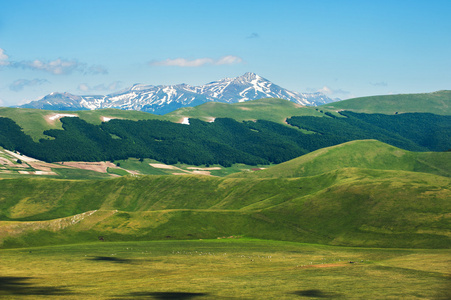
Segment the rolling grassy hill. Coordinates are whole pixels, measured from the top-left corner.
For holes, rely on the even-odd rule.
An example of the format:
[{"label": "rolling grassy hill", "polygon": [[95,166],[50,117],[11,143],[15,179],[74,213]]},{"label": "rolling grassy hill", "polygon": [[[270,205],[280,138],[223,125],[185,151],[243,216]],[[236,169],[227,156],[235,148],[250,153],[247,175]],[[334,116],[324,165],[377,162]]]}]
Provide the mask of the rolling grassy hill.
[{"label": "rolling grassy hill", "polygon": [[[0,230],[3,247],[86,242],[96,240],[99,235],[108,241],[133,240],[212,238],[223,236],[242,236],[268,239],[354,246],[385,247],[450,248],[451,177],[427,173],[423,171],[435,172],[434,163],[425,164],[428,158],[418,158],[413,154],[373,141],[362,141],[326,149],[321,153],[310,153],[318,158],[318,165],[307,165],[316,161],[306,157],[238,178],[222,178],[202,176],[127,176],[116,179],[103,180],[7,179],[0,180]],[[356,157],[354,161],[347,158],[352,152],[370,148],[375,150],[366,157]],[[285,175],[275,176],[271,169],[285,167]],[[403,157],[397,167],[392,167],[394,157]],[[325,167],[335,160],[342,161],[339,165]],[[307,166],[299,175],[295,170]],[[437,173],[447,173],[443,169]]]},{"label": "rolling grassy hill", "polygon": [[[410,152],[373,140],[351,142],[322,149],[261,171],[236,174],[224,178],[201,176],[126,176],[114,179],[92,180],[70,180],[35,178],[0,179],[0,248],[97,241],[100,235],[107,241],[176,239],[202,239],[226,236],[236,236],[337,245],[379,247],[450,248],[451,228],[451,152]],[[91,124],[100,124],[103,117],[134,120],[161,119],[176,121],[187,117],[205,119],[231,117],[240,120],[262,119],[282,123],[290,116],[325,116],[320,110],[350,109],[364,112],[393,114],[397,112],[422,111],[448,115],[449,91],[428,94],[384,96],[348,100],[318,108],[300,108],[285,100],[265,99],[231,105],[208,103],[195,108],[183,109],[162,117],[140,112],[113,110],[67,112],[1,108],[0,115],[15,120],[35,141],[43,137],[43,130],[61,128],[61,121],[47,122],[46,116],[57,113],[76,114]],[[253,132],[258,132],[267,123],[255,122]]]},{"label": "rolling grassy hill", "polygon": [[451,115],[451,91],[446,90],[431,93],[413,94],[386,95],[355,98],[327,104],[320,106],[321,109],[330,110],[350,110],[361,113],[380,113],[387,114],[420,112],[444,115]]},{"label": "rolling grassy hill", "polygon": [[397,170],[428,173],[449,177],[451,177],[451,152],[410,152],[381,142],[376,140],[357,140],[334,146],[320,149],[284,163],[279,164],[268,169],[248,174],[240,173],[229,175],[233,177],[260,178],[278,178],[283,177],[287,178],[298,177],[312,176],[339,169],[346,168],[374,169],[379,170]]},{"label": "rolling grassy hill", "polygon": [[187,117],[200,119],[204,121],[210,121],[215,118],[232,118],[238,121],[255,120],[265,120],[283,124],[286,118],[293,116],[325,116],[313,107],[305,107],[286,100],[274,98],[266,98],[257,100],[243,102],[239,103],[229,104],[214,102],[210,102],[194,107],[182,108],[167,114],[165,116],[173,118],[183,118]]}]

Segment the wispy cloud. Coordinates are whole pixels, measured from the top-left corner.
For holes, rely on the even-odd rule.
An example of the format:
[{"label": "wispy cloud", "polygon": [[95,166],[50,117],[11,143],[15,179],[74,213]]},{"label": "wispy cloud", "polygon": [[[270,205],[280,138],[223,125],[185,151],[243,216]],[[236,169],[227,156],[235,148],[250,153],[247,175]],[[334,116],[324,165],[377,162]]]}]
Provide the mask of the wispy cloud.
[{"label": "wispy cloud", "polygon": [[351,93],[351,92],[340,89],[333,89],[327,86],[323,86],[323,87],[315,91],[325,94],[329,97],[334,97],[345,98],[350,97]]},{"label": "wispy cloud", "polygon": [[54,60],[46,61],[37,59],[29,61],[25,60],[21,61],[11,61],[6,53],[4,49],[0,48],[0,66],[6,66],[14,68],[19,68],[46,72],[55,75],[66,75],[70,74],[74,72],[80,72],[86,75],[88,74],[92,75],[101,74],[108,74],[107,70],[104,66],[98,65],[89,65],[74,59],[69,60],[60,58]]},{"label": "wispy cloud", "polygon": [[60,58],[52,61],[45,61],[39,60],[27,61],[13,62],[12,66],[19,68],[42,71],[56,75],[66,75],[71,73],[77,70],[81,71],[85,67],[76,60],[64,60]]},{"label": "wispy cloud", "polygon": [[108,70],[103,66],[99,65],[93,65],[89,67],[88,67],[86,71],[85,70],[85,74],[91,74],[95,75],[97,74],[101,74],[103,75],[108,74]]},{"label": "wispy cloud", "polygon": [[230,55],[229,56],[225,56],[214,62],[216,63],[213,64],[218,65],[229,65],[242,63],[243,60],[239,57]]},{"label": "wispy cloud", "polygon": [[243,60],[239,57],[231,55],[228,55],[215,60],[216,59],[210,58],[201,58],[190,60],[184,58],[168,59],[161,61],[155,61],[148,63],[152,66],[166,66],[189,67],[200,67],[206,65],[228,65],[241,63]]},{"label": "wispy cloud", "polygon": [[59,58],[58,59],[51,61],[36,60],[30,61],[11,62],[10,66],[14,67],[39,71],[43,71],[55,75],[66,75],[70,74],[74,72],[80,72],[84,74],[90,74],[94,75],[99,74],[107,74],[108,72],[106,68],[99,65],[95,65],[89,66],[85,63],[82,63],[76,60],[67,60]]},{"label": "wispy cloud", "polygon": [[122,84],[122,82],[120,81],[116,81],[109,84],[104,84],[104,83],[97,85],[91,87],[89,84],[83,83],[79,84],[78,89],[79,91],[87,93],[88,92],[92,92],[109,91],[113,91],[118,89],[121,88]]},{"label": "wispy cloud", "polygon": [[37,78],[32,80],[24,79],[19,79],[14,81],[9,87],[10,90],[15,91],[17,92],[22,90],[26,87],[41,85],[43,84],[50,83],[48,80],[44,79],[39,79]]},{"label": "wispy cloud", "polygon": [[258,38],[261,36],[257,33],[254,32],[252,33],[248,36],[247,35],[246,39],[253,39]]},{"label": "wispy cloud", "polygon": [[381,81],[383,82],[376,82],[374,83],[370,82],[371,85],[375,86],[384,87],[388,86],[388,83],[386,82]]},{"label": "wispy cloud", "polygon": [[4,66],[9,65],[10,61],[9,63],[9,56],[5,53],[4,49],[0,48],[0,66]]},{"label": "wispy cloud", "polygon": [[192,60],[188,60],[183,58],[178,58],[174,59],[168,59],[161,61],[155,61],[150,63],[150,65],[155,66],[168,66],[189,67],[198,67],[202,66],[206,64],[211,64],[215,61],[214,60],[210,58],[201,58]]}]

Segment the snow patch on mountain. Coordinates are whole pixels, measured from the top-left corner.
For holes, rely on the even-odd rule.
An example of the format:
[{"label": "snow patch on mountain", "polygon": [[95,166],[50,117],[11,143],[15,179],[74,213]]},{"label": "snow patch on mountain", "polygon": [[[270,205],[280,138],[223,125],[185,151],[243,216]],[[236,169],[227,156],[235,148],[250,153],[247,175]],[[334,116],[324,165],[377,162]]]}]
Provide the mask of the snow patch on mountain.
[{"label": "snow patch on mountain", "polygon": [[80,96],[67,93],[52,93],[37,101],[33,101],[20,107],[56,110],[92,110],[104,108],[116,108],[126,110],[133,110],[144,111],[159,114],[164,114],[182,107],[198,105],[210,101],[228,103],[234,103],[263,98],[279,98],[288,100],[301,105],[319,105],[335,101],[321,93],[299,93],[287,90],[254,73],[249,72],[235,78],[226,78],[200,86],[191,86],[186,84],[154,86],[150,85],[136,84],[126,89],[107,95],[88,95]]}]

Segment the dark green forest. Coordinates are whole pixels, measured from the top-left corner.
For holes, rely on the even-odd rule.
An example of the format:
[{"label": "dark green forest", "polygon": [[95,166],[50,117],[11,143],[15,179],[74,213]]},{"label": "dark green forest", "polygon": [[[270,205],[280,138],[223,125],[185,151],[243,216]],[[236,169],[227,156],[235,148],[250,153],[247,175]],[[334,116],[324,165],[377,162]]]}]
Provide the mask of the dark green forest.
[{"label": "dark green forest", "polygon": [[[10,150],[15,150],[32,157],[49,162],[64,161],[111,161],[133,157],[138,158],[151,158],[168,164],[183,163],[194,165],[206,165],[219,164],[226,167],[237,162],[252,165],[275,163],[280,163],[318,149],[357,139],[376,139],[400,148],[412,151],[445,151],[451,148],[451,116],[442,116],[425,113],[409,113],[396,115],[364,114],[342,111],[340,118],[329,113],[324,117],[291,117],[287,121],[292,127],[264,120],[239,122],[229,118],[217,118],[213,124],[190,118],[190,125],[177,124],[168,121],[152,120],[135,121],[115,119],[95,126],[78,118],[62,118],[63,130],[52,129],[44,132],[49,138],[35,142],[25,134],[15,122],[7,118],[0,118],[0,146]],[[312,132],[305,133],[297,128]]]}]

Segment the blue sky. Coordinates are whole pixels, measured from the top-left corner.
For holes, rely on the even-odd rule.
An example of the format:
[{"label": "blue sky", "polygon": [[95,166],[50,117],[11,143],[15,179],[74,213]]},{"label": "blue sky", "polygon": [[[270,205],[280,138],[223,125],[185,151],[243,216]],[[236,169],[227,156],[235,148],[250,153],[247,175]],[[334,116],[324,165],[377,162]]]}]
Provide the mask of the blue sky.
[{"label": "blue sky", "polygon": [[297,92],[309,92],[322,91],[331,97],[347,98],[381,94],[431,92],[451,88],[451,1],[380,0],[374,1],[305,1],[299,0],[257,1],[149,0],[145,1],[93,0],[62,1],[30,0],[0,0],[0,106],[12,106],[39,99],[52,92],[68,92],[76,94],[108,94],[138,83],[157,85],[185,83],[199,85],[227,77],[236,77],[248,72],[253,72],[281,86]]}]

